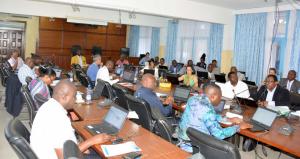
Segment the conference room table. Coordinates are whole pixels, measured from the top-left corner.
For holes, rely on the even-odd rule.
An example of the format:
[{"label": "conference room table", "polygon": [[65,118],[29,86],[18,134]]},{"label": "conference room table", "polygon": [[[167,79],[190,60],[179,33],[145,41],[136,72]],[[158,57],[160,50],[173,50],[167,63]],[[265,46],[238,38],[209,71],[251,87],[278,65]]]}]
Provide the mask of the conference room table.
[{"label": "conference room table", "polygon": [[[300,123],[299,119],[297,120],[289,120],[288,122],[287,118],[279,117],[274,122],[270,131],[258,132],[253,132],[248,129],[239,131],[239,134],[248,137],[257,141],[276,148],[280,149],[280,150],[288,153],[297,157],[300,157]],[[246,106],[247,105],[242,105],[243,113],[243,120],[247,122],[250,122],[250,120],[256,110],[256,107]],[[294,132],[289,136],[284,135],[279,132],[280,127],[281,127],[285,125],[289,123],[294,129]],[[154,92],[165,93],[169,95],[173,95],[174,90],[174,86],[170,87],[172,88],[165,88],[157,87]],[[121,85],[124,87],[130,90],[134,91],[140,86],[134,85]],[[184,108],[180,106],[174,105],[173,104],[173,108],[179,111],[184,111]],[[223,114],[224,116],[227,111],[232,111],[230,110],[225,110],[224,109]]]},{"label": "conference room table", "polygon": [[[170,159],[168,158],[177,159],[181,159],[188,158],[192,154],[187,153],[176,146],[166,141],[162,138],[127,119],[125,122],[124,126],[119,133],[118,136],[124,139],[124,142],[129,141],[134,141],[138,147],[143,151],[141,151],[142,155],[141,158],[162,159]],[[111,106],[100,107],[98,103],[105,99],[101,98],[98,100],[93,100],[91,104],[84,104],[86,103],[79,104],[75,104],[73,111],[76,113],[80,120],[72,123],[72,125],[76,132],[85,140],[90,138],[93,136],[85,128],[87,125],[100,123]],[[93,148],[101,157],[105,158],[104,154],[101,149],[100,145],[94,145]],[[122,155],[118,156],[110,157],[108,158],[121,158]],[[85,89],[80,86],[78,89],[82,91]],[[104,144],[112,144],[110,142]]]}]

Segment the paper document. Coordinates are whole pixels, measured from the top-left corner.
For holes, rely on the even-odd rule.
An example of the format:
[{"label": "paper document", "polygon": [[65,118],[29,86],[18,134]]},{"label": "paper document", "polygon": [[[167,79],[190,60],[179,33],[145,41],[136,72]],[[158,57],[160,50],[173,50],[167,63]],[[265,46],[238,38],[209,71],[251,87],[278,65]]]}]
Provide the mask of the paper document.
[{"label": "paper document", "polygon": [[288,106],[277,106],[273,107],[266,107],[277,112],[281,115],[282,115],[286,114],[290,112],[290,110]]},{"label": "paper document", "polygon": [[243,115],[242,117],[241,115],[229,112],[227,112],[226,115],[227,118],[232,118],[236,117],[242,119],[243,119]]},{"label": "paper document", "polygon": [[129,112],[127,116],[128,119],[139,119],[139,118],[138,114],[134,111],[129,111]]},{"label": "paper document", "polygon": [[101,148],[105,156],[106,157],[110,157],[119,155],[128,153],[133,152],[141,151],[141,149],[132,141],[130,141],[125,143],[113,145],[101,145]]},{"label": "paper document", "polygon": [[293,115],[298,116],[300,117],[300,111],[299,110],[295,112],[290,113]]}]

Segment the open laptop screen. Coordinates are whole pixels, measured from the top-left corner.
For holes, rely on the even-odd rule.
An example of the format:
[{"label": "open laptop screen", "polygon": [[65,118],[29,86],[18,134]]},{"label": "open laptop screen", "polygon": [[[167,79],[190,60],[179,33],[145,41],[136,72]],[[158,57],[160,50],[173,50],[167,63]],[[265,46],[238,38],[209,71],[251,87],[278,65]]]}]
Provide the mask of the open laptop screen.
[{"label": "open laptop screen", "polygon": [[121,108],[114,106],[112,106],[106,115],[104,119],[104,121],[112,125],[118,129],[122,129],[121,128],[126,119],[128,113],[127,112],[122,110]]},{"label": "open laptop screen", "polygon": [[277,112],[266,109],[259,107],[258,107],[252,118],[252,120],[253,120],[259,123],[259,124],[263,124],[263,125],[268,127],[269,128],[270,128],[277,115]]},{"label": "open laptop screen", "polygon": [[127,71],[125,70],[123,74],[123,79],[129,81],[134,81],[134,72],[132,71]]},{"label": "open laptop screen", "polygon": [[178,87],[175,88],[174,95],[173,95],[175,99],[179,99],[186,100],[188,99],[190,93],[190,89],[188,88],[186,88],[178,86]]}]

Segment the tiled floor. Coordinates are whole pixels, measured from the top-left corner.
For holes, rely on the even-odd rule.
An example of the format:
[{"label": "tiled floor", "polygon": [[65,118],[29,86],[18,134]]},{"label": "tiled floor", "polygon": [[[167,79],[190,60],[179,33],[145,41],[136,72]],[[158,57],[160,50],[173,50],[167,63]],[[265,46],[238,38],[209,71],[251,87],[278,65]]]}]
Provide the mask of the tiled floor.
[{"label": "tiled floor", "polygon": [[[1,128],[0,137],[0,158],[3,159],[17,159],[17,156],[8,143],[4,135],[4,129],[9,121],[13,117],[7,113],[4,107],[4,103],[5,97],[4,93],[5,89],[1,86],[0,87],[0,130]],[[280,153],[269,148],[266,148],[268,153],[268,157],[263,157],[263,155],[261,145],[260,145],[256,147],[258,154],[265,159],[278,159]],[[246,152],[240,151],[240,153],[242,157],[242,159],[255,159],[257,158],[254,151],[250,152]],[[28,116],[26,110],[27,109],[24,109],[21,114],[21,118],[24,123],[28,125],[27,123],[28,121]],[[292,159],[294,158],[282,153],[280,156],[280,159]]]}]

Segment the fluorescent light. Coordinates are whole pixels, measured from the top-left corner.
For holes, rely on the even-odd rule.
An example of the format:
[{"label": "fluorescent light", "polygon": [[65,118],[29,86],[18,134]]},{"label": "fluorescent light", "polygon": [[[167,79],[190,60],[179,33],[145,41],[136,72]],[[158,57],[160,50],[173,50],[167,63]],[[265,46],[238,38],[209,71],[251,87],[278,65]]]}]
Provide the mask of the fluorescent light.
[{"label": "fluorescent light", "polygon": [[107,21],[96,19],[92,19],[77,17],[67,17],[67,22],[72,23],[86,24],[95,25],[103,25],[105,26],[109,24],[106,22]]}]

